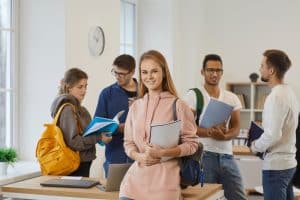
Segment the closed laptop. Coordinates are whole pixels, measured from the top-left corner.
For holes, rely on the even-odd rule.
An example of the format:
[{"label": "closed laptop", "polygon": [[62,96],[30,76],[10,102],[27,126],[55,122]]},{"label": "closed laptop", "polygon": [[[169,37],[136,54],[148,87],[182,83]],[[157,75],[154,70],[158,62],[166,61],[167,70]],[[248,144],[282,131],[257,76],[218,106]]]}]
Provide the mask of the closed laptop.
[{"label": "closed laptop", "polygon": [[77,188],[89,188],[94,186],[100,183],[98,181],[88,180],[80,179],[82,180],[68,179],[54,178],[56,179],[50,179],[44,182],[40,183],[41,186],[54,187],[60,187]]}]

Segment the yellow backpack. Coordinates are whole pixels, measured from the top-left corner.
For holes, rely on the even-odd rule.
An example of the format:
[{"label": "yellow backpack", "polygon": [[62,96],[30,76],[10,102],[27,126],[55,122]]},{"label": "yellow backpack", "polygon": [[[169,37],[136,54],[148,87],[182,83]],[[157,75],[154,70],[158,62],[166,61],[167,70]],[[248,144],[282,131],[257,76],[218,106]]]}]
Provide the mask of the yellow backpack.
[{"label": "yellow backpack", "polygon": [[39,162],[41,170],[43,175],[68,175],[73,172],[79,167],[80,163],[80,159],[79,152],[76,152],[67,147],[64,141],[63,135],[60,128],[56,125],[59,118],[61,112],[66,105],[72,105],[74,112],[76,107],[70,103],[64,103],[59,109],[52,123],[48,124],[43,124],[46,128],[42,134],[42,135],[38,142],[36,149],[36,156]]}]

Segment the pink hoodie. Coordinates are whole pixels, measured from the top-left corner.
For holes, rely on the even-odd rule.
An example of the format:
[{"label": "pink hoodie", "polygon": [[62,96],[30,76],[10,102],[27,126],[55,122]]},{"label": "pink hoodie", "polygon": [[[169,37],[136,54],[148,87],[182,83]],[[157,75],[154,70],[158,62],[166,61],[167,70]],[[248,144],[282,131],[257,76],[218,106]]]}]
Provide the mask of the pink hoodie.
[{"label": "pink hoodie", "polygon": [[[120,197],[128,197],[137,200],[145,200],[149,199],[162,200],[175,200],[181,198],[179,167],[177,158],[151,166],[141,166],[136,162],[134,162],[123,179],[120,189]],[[149,142],[150,134],[150,124],[165,123],[173,121],[173,111],[172,107],[175,97],[168,92],[162,92],[159,96],[153,97],[149,97],[147,93],[142,99],[136,100],[130,108],[125,125],[124,147],[127,155],[130,155],[132,151],[143,152],[145,151],[145,144]],[[179,99],[176,106],[177,112],[177,118],[182,121],[181,124],[181,133],[180,137],[181,143],[179,146],[181,150],[180,156],[192,155],[196,151],[197,145],[197,138],[196,133],[197,129],[192,111],[190,109],[183,101]]]}]

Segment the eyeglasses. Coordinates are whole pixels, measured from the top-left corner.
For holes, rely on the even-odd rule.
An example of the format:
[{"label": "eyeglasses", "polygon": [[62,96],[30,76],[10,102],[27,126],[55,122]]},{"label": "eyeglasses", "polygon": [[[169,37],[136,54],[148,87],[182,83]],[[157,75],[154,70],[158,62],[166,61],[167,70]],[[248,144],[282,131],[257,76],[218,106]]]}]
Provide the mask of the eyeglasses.
[{"label": "eyeglasses", "polygon": [[127,75],[131,73],[130,71],[126,73],[117,72],[113,69],[112,68],[111,73],[112,75],[116,77],[117,76],[121,78],[123,78]]},{"label": "eyeglasses", "polygon": [[213,74],[215,71],[218,75],[219,74],[223,73],[223,69],[219,68],[206,68],[205,71],[207,71],[209,73]]}]

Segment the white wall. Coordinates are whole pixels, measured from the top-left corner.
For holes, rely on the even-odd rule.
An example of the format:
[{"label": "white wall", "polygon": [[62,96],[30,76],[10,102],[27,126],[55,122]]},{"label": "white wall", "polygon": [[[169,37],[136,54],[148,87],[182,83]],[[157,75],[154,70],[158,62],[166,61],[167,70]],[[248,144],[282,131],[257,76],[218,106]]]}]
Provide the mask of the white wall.
[{"label": "white wall", "polygon": [[22,0],[20,3],[20,45],[19,58],[20,78],[19,82],[20,90],[20,104],[19,119],[20,123],[19,134],[20,159],[35,160],[35,149],[36,143],[42,132],[44,123],[50,120],[50,105],[57,92],[58,82],[64,71],[65,65],[65,6],[64,1],[58,0],[46,0],[42,1],[36,0]]},{"label": "white wall", "polygon": [[[113,82],[113,78],[110,74],[111,64],[113,60],[119,53],[119,18],[120,2],[116,0],[112,1],[100,0],[91,0],[87,1],[81,0],[22,0],[20,4],[20,80],[20,134],[19,138],[20,154],[21,159],[30,160],[35,160],[35,146],[41,134],[44,129],[42,125],[46,122],[51,120],[50,115],[50,106],[57,93],[58,84],[65,70],[72,67],[80,67],[88,73],[89,79],[88,93],[84,103],[93,116],[99,92],[102,88]],[[103,28],[106,39],[106,45],[103,54],[99,57],[93,57],[89,55],[87,44],[87,38],[89,27],[95,25],[99,25]]]},{"label": "white wall", "polygon": [[[300,71],[299,67],[300,63],[300,58],[297,56],[300,49],[300,41],[298,35],[300,35],[300,27],[299,23],[300,17],[298,10],[300,2],[295,0],[289,2],[278,0],[250,1],[242,0],[221,1],[215,0],[191,0],[187,1],[179,0],[174,0],[168,3],[164,2],[141,0],[140,5],[144,2],[153,12],[139,12],[139,26],[148,28],[139,34],[148,33],[146,38],[140,37],[139,42],[142,40],[149,40],[155,44],[161,44],[163,50],[172,46],[170,52],[173,52],[168,59],[173,61],[174,65],[174,78],[177,88],[181,94],[184,94],[188,88],[196,86],[201,82],[200,73],[203,57],[209,53],[217,53],[222,56],[224,63],[224,73],[222,85],[229,81],[248,82],[248,77],[251,72],[258,72],[263,51],[270,48],[277,48],[286,51],[294,64],[286,76],[286,82],[290,83],[300,98],[300,86],[297,80],[297,75]],[[169,35],[173,33],[173,44],[165,44],[164,40],[171,41],[164,35]],[[150,45],[142,41],[139,46],[140,49],[148,48]],[[169,17],[171,12],[175,13],[172,20]],[[154,12],[151,6],[155,6],[157,12]],[[173,21],[174,25],[166,24]],[[160,16],[159,20],[156,16]]]},{"label": "white wall", "polygon": [[173,0],[163,0],[165,1],[157,0],[139,0],[137,6],[138,4],[137,21],[137,32],[138,36],[137,41],[138,47],[138,59],[140,55],[146,51],[153,49],[160,51],[166,58],[170,68],[173,69],[173,52],[174,36],[173,31],[175,23],[174,22],[174,7]]},{"label": "white wall", "polygon": [[[223,57],[225,70],[223,84],[229,81],[249,81],[248,76],[251,72],[258,71],[262,52],[268,48],[278,48],[286,50],[294,64],[286,76],[286,81],[292,85],[300,97],[300,86],[297,81],[297,76],[299,72],[300,59],[297,55],[300,47],[300,41],[298,37],[300,33],[300,27],[299,23],[300,15],[297,10],[300,6],[300,1],[293,0],[288,2],[276,0],[255,1],[237,0],[226,1],[210,0],[191,0],[187,1],[179,0],[140,0],[138,16],[139,54],[146,50],[157,49],[164,53],[173,72],[175,83],[180,93],[184,94],[187,88],[193,87],[200,82],[199,73],[203,57],[206,53],[218,53]],[[57,86],[66,68],[75,67],[82,67],[90,75],[88,92],[85,104],[93,115],[99,91],[104,87],[113,82],[113,77],[110,76],[111,63],[119,53],[119,1],[95,0],[42,0],[21,0],[20,5],[20,108],[19,116],[20,123],[20,135],[19,142],[21,159],[35,160],[35,145],[43,129],[42,124],[50,120],[50,105],[57,92]],[[87,35],[90,25],[99,25],[103,27],[106,38],[106,45],[103,55],[99,57],[92,57],[88,54],[87,43]]]},{"label": "white wall", "polygon": [[[88,87],[88,91],[85,100],[83,104],[87,107],[91,114],[93,115],[95,110],[100,90],[112,83],[115,79],[111,74],[112,63],[115,57],[119,56],[120,38],[120,2],[117,0],[110,1],[104,0],[91,0],[87,1],[81,0],[67,0],[66,13],[66,64],[67,68],[75,67],[79,67],[85,70],[89,74]],[[96,25],[102,26],[105,36],[105,48],[103,54],[100,56],[91,56],[89,53],[87,43],[88,37],[88,32],[91,26],[95,26]]]},{"label": "white wall", "polygon": [[[195,77],[195,68],[199,69],[204,55],[213,52],[219,53],[223,57],[224,65],[224,74],[223,83],[230,81],[249,81],[248,75],[252,72],[258,72],[263,51],[270,48],[278,48],[287,52],[293,62],[293,66],[287,74],[286,78],[286,82],[290,83],[300,98],[300,86],[297,80],[297,75],[300,71],[299,67],[300,63],[300,59],[297,55],[300,49],[300,40],[297,38],[300,33],[300,27],[299,22],[300,16],[297,8],[300,6],[300,1],[292,1],[288,2],[275,0],[255,1],[236,0],[226,1],[216,1],[218,0],[204,1],[193,0],[188,2],[180,1],[182,12],[182,21],[181,23],[183,32],[181,40],[185,39],[189,45],[187,48],[181,48],[181,52],[185,52],[188,55],[196,55],[187,59],[193,64],[188,72],[186,77],[181,77],[181,82],[187,88],[191,87],[184,82],[190,77]],[[180,77],[180,72],[175,74]],[[180,61],[182,57],[177,57]],[[181,66],[176,66],[177,70]]]}]

